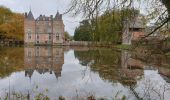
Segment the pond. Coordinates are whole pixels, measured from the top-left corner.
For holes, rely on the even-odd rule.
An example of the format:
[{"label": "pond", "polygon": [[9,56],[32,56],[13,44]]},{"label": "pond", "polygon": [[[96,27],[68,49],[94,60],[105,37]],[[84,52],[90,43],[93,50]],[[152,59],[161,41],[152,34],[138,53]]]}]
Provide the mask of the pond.
[{"label": "pond", "polygon": [[64,98],[67,100],[94,100],[94,98],[98,99],[115,100],[136,100],[140,99],[149,100],[170,100],[170,59],[164,55],[157,54],[149,55],[144,52],[132,52],[128,51],[103,48],[74,47],[48,47],[38,46],[36,47],[0,47],[0,96],[2,100],[7,98],[13,100],[23,99],[48,98],[52,100]]}]

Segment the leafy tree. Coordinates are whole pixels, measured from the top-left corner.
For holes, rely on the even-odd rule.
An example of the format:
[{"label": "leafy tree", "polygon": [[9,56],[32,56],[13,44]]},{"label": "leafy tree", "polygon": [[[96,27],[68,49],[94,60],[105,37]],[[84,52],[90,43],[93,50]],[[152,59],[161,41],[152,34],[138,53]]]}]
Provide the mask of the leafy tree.
[{"label": "leafy tree", "polygon": [[109,10],[105,12],[105,13],[98,17],[97,28],[98,26],[97,30],[94,26],[97,26],[93,24],[97,20],[85,20],[81,22],[81,24],[75,31],[74,39],[77,41],[95,41],[109,43],[113,43],[115,44],[121,41],[123,27],[124,25],[124,21],[125,19],[129,19],[133,16],[135,16],[139,15],[139,11],[134,9],[124,9],[120,10],[117,9],[113,10]]},{"label": "leafy tree", "polygon": [[[157,27],[154,31],[147,35],[148,36],[152,34],[160,28],[164,26],[170,19],[170,1],[168,0],[71,0],[71,5],[67,11],[67,12],[71,12],[75,15],[82,14],[87,18],[91,19],[95,19],[97,21],[92,25],[95,25],[96,34],[98,31],[98,23],[97,25],[98,20],[98,16],[102,14],[103,12],[114,9],[134,8],[135,8],[136,4],[142,5],[148,5],[144,8],[148,9],[145,11],[148,12],[148,17],[155,20],[155,19],[159,19],[160,21]],[[154,17],[151,17],[152,16]]]},{"label": "leafy tree", "polygon": [[91,34],[91,27],[90,29],[91,26],[89,22],[89,20],[85,20],[83,21],[82,21],[80,26],[79,27],[75,29],[74,38],[75,41],[91,41],[92,40],[91,37],[92,37]]},{"label": "leafy tree", "polygon": [[65,39],[66,40],[72,40],[73,38],[67,31],[65,33],[64,31]]},{"label": "leafy tree", "polygon": [[0,14],[1,12],[0,17],[0,25],[6,22],[4,21],[7,19],[9,19],[9,18],[12,14],[11,10],[2,6],[0,8]]},{"label": "leafy tree", "polygon": [[0,34],[5,36],[7,37],[11,37],[19,40],[23,40],[24,36],[24,17],[23,15],[18,13],[14,13],[9,9],[1,6],[0,9],[0,14],[1,12],[0,17]]}]

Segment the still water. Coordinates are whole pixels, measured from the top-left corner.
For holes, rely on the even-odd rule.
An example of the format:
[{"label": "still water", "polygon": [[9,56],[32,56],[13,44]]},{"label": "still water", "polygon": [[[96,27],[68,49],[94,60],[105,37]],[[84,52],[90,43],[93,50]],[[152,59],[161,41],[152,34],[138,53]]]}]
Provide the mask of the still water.
[{"label": "still water", "polygon": [[36,99],[37,95],[46,96],[53,100],[58,100],[58,98],[62,96],[67,100],[85,100],[89,97],[93,97],[97,99],[118,100],[122,99],[129,100],[136,100],[140,99],[147,100],[170,100],[170,62],[169,58],[163,55],[153,54],[155,55],[150,55],[143,53],[125,51],[121,50],[117,50],[102,48],[73,47],[42,47],[4,47],[0,48],[0,96],[2,100],[6,98],[17,100],[16,94],[28,97],[32,100],[32,99]]}]

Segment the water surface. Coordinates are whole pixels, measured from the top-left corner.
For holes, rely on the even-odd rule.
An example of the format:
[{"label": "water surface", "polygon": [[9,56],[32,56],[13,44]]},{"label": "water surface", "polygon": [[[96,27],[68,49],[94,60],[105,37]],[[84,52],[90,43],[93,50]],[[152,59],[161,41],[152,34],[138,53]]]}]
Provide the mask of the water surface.
[{"label": "water surface", "polygon": [[86,99],[91,96],[95,96],[95,98],[105,98],[109,100],[126,98],[128,100],[134,100],[142,98],[142,99],[147,100],[151,99],[152,100],[170,100],[170,83],[169,85],[170,73],[169,59],[163,55],[151,55],[149,56],[141,53],[117,50],[102,48],[73,47],[42,47],[6,47],[0,48],[0,95],[3,100],[6,97],[13,98],[13,95],[17,93],[17,94],[28,95],[32,99],[36,97],[40,93],[47,96],[51,99],[57,99],[61,96],[69,100],[74,100],[78,99],[81,100]]}]

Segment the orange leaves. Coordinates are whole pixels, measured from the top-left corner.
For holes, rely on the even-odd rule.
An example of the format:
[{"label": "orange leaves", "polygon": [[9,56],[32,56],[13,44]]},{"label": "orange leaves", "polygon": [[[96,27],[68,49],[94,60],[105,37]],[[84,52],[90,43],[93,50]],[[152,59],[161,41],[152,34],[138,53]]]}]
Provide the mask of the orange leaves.
[{"label": "orange leaves", "polygon": [[24,34],[24,16],[22,14],[16,13],[11,12],[8,8],[2,7],[0,7],[0,14],[1,12],[0,19],[0,33],[8,37],[12,37],[20,40],[23,40]]}]

